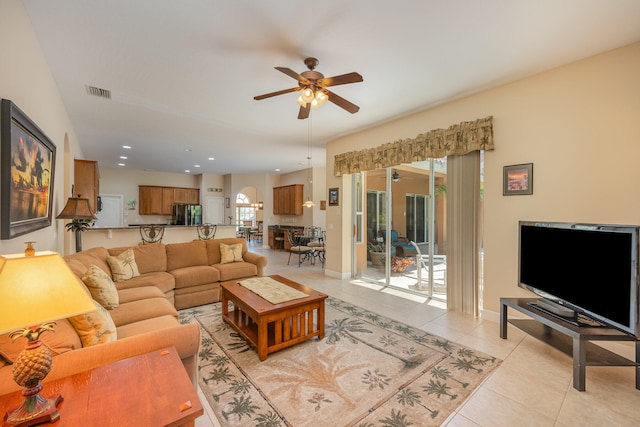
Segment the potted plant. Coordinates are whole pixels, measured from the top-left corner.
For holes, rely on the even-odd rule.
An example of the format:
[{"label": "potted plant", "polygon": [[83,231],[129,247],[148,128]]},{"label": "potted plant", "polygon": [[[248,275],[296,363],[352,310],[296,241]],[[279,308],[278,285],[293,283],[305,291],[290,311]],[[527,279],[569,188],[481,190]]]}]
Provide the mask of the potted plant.
[{"label": "potted plant", "polygon": [[383,268],[385,265],[386,257],[386,253],[385,244],[381,242],[368,242],[368,250],[370,258],[372,262],[373,267]]}]

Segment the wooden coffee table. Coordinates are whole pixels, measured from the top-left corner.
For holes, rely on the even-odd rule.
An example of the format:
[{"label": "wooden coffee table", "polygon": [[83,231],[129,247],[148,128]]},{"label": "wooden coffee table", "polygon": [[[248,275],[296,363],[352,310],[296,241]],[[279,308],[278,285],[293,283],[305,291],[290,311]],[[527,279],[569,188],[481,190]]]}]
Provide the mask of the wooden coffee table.
[{"label": "wooden coffee table", "polygon": [[[307,297],[301,298],[278,304],[273,304],[241,285],[237,281],[221,282],[222,296],[222,318],[228,323],[256,348],[260,361],[266,360],[268,354],[288,347],[316,336],[320,339],[324,339],[324,303],[327,295],[303,285],[277,275],[272,275],[272,279],[305,293]],[[233,303],[234,309],[229,312],[229,302]]]}]

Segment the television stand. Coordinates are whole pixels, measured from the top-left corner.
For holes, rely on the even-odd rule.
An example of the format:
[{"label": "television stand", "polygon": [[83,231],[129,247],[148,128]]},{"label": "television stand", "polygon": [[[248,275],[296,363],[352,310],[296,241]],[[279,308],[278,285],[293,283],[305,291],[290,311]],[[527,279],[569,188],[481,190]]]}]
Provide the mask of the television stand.
[{"label": "television stand", "polygon": [[[585,366],[635,366],[635,387],[640,391],[640,341],[633,336],[613,328],[605,327],[578,326],[531,306],[539,300],[536,298],[500,298],[501,307],[500,320],[500,337],[506,340],[508,322],[532,336],[548,344],[572,357],[573,361],[573,387],[579,391],[585,391]],[[633,361],[590,342],[591,340],[600,341],[635,341],[635,352],[636,360]],[[507,315],[509,307],[532,318],[533,319],[509,319]]]}]

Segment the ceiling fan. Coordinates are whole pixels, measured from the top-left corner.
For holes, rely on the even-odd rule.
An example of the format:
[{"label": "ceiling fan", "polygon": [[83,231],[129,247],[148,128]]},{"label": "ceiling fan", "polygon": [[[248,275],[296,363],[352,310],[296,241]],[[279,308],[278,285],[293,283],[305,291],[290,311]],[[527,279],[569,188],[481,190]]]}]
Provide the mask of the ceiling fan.
[{"label": "ceiling fan", "polygon": [[340,107],[353,114],[359,111],[359,107],[327,89],[328,87],[359,82],[363,81],[362,76],[355,72],[325,78],[322,73],[315,71],[315,67],[319,64],[319,60],[310,56],[304,60],[305,65],[308,67],[309,71],[305,71],[299,74],[287,67],[274,67],[279,71],[297,80],[299,86],[253,97],[255,100],[259,100],[288,93],[302,91],[302,92],[296,101],[301,105],[298,116],[299,119],[305,119],[309,117],[310,109],[321,105],[328,100]]}]

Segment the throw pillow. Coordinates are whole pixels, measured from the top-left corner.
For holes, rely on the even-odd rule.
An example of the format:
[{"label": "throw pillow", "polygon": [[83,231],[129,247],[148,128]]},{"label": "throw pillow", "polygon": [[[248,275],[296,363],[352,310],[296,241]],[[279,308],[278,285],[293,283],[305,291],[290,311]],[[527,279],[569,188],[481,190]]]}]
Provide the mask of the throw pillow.
[{"label": "throw pillow", "polygon": [[117,256],[108,256],[107,261],[111,269],[114,281],[117,282],[127,280],[140,275],[134,256],[133,249],[130,248]]},{"label": "throw pillow", "polygon": [[229,263],[243,261],[242,254],[242,243],[238,243],[229,245],[221,243],[220,244],[221,259],[220,264],[224,264]]},{"label": "throw pillow", "polygon": [[82,280],[87,287],[93,299],[109,310],[119,306],[119,298],[116,287],[111,278],[111,277],[98,267],[92,264],[82,277]]},{"label": "throw pillow", "polygon": [[101,305],[94,301],[97,310],[76,316],[70,317],[69,320],[80,337],[83,347],[86,347],[117,340],[117,333],[115,325],[112,319],[106,310]]}]

